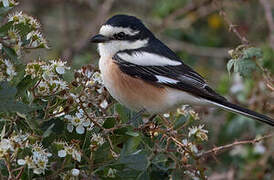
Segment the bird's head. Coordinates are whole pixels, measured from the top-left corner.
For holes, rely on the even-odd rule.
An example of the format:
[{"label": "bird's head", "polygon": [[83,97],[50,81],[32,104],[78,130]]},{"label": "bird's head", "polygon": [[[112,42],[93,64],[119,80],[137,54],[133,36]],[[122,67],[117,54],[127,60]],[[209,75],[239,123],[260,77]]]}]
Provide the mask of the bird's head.
[{"label": "bird's head", "polygon": [[120,51],[127,50],[136,49],[147,46],[149,42],[154,36],[145,26],[139,19],[133,16],[123,15],[115,15],[106,21],[101,27],[99,33],[91,38],[91,43],[98,43],[98,47],[100,56],[112,56],[116,53]]}]

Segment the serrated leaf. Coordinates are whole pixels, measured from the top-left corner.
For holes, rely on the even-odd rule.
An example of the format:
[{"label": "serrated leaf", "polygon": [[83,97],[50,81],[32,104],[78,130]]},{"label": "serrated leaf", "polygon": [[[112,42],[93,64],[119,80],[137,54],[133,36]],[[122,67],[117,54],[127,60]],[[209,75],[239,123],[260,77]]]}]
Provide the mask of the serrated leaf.
[{"label": "serrated leaf", "polygon": [[262,50],[260,48],[256,48],[252,47],[247,49],[246,48],[243,52],[243,56],[244,54],[243,58],[247,59],[251,59],[255,57],[257,58],[257,59],[262,57]]},{"label": "serrated leaf", "polygon": [[231,69],[233,66],[235,62],[235,59],[230,59],[228,63],[227,64],[227,70],[229,74],[230,77],[231,74]]},{"label": "serrated leaf", "polygon": [[237,60],[234,64],[234,71],[238,73],[243,77],[250,77],[252,73],[256,68],[256,64],[251,60],[241,59],[242,60]]}]

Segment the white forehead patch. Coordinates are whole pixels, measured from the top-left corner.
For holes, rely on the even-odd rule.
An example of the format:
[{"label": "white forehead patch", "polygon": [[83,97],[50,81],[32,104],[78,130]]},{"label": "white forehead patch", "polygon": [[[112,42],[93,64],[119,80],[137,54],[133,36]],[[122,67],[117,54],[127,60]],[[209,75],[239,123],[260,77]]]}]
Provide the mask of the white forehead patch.
[{"label": "white forehead patch", "polygon": [[122,52],[117,55],[122,59],[129,62],[137,65],[148,66],[164,66],[168,65],[173,66],[177,66],[182,64],[181,62],[177,61],[155,54],[147,52],[139,52],[131,54],[130,54]]},{"label": "white forehead patch", "polygon": [[138,34],[139,32],[140,31],[133,30],[130,28],[118,27],[114,27],[110,25],[103,25],[100,29],[99,33],[105,36],[109,36],[108,37],[112,36],[112,35],[120,32],[124,32],[125,34],[133,36],[134,35]]}]

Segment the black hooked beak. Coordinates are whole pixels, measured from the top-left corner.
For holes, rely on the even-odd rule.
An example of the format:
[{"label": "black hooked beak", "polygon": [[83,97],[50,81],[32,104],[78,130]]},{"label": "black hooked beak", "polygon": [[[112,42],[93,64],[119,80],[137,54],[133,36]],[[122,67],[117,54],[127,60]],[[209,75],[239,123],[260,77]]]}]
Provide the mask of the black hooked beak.
[{"label": "black hooked beak", "polygon": [[94,36],[90,39],[91,44],[92,43],[102,43],[106,42],[110,40],[111,39],[103,35],[99,34],[98,34]]}]

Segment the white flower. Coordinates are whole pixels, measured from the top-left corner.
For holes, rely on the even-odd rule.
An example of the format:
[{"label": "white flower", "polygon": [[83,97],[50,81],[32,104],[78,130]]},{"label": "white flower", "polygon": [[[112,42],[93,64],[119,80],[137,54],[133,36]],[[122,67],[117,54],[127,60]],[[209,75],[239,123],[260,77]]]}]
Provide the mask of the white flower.
[{"label": "white flower", "polygon": [[115,173],[116,175],[117,171],[116,169],[109,168],[107,175],[108,176],[106,177],[115,178]]},{"label": "white flower", "polygon": [[67,153],[65,150],[59,150],[58,152],[58,156],[62,158],[65,157],[66,157]]},{"label": "white flower", "polygon": [[65,66],[65,64],[68,62],[57,60],[51,60],[50,62],[51,64],[58,74],[64,74],[65,72],[65,70],[69,70],[70,68]]},{"label": "white flower", "polygon": [[7,80],[9,81],[13,79],[13,77],[17,75],[16,70],[15,72],[15,67],[13,65],[10,61],[6,59],[5,61],[4,59],[4,62],[6,66],[6,72],[8,76]]},{"label": "white flower", "polygon": [[2,1],[3,7],[9,7],[9,0],[2,0],[0,2]]},{"label": "white flower", "polygon": [[14,146],[12,142],[13,141],[11,141],[8,139],[3,138],[0,143],[0,158],[1,158],[7,153],[9,152],[7,151],[14,151]]},{"label": "white flower", "polygon": [[43,69],[43,73],[42,75],[43,79],[50,82],[50,81],[54,81],[52,80],[57,78],[56,75],[56,74],[53,70],[52,66],[48,64],[43,64],[45,65],[41,65],[42,71]]},{"label": "white flower", "polygon": [[[71,133],[73,132],[74,127],[70,122],[67,126],[67,130]],[[69,115],[66,115],[65,118],[69,119],[68,118]],[[67,116],[68,117],[66,117],[66,116]]]},{"label": "white flower", "polygon": [[79,162],[81,161],[81,153],[78,151],[74,149],[71,155],[73,156],[71,157]]},{"label": "white flower", "polygon": [[20,12],[16,12],[13,14],[9,14],[8,16],[8,20],[9,22],[13,22],[13,25],[19,24],[21,23],[26,24],[27,18],[26,20],[27,15],[23,14],[23,13],[21,10]]},{"label": "white flower", "polygon": [[7,8],[5,7],[14,7],[12,6],[19,4],[13,0],[0,0],[0,5],[2,1],[3,7]]},{"label": "white flower", "polygon": [[25,69],[25,76],[30,75],[32,79],[36,78],[38,78],[36,77],[41,78],[42,75],[44,70],[43,67],[45,64],[45,62],[41,62],[41,61],[39,62],[34,62],[28,63]]},{"label": "white flower", "polygon": [[63,118],[68,119],[69,123],[67,126],[67,130],[70,132],[72,132],[75,126],[76,128],[76,132],[79,134],[83,134],[85,132],[85,128],[89,126],[90,126],[90,121],[84,114],[83,110],[81,109],[80,108],[76,114],[75,112],[75,116],[67,115]]},{"label": "white flower", "polygon": [[15,144],[16,142],[17,147],[19,144],[20,148],[24,148],[29,146],[28,143],[28,139],[29,135],[27,132],[26,134],[22,134],[22,132],[19,133],[15,135],[12,135],[10,138],[10,140],[14,142]]},{"label": "white flower", "polygon": [[27,34],[26,39],[30,41],[29,44],[30,47],[34,48],[43,47],[48,48],[46,39],[43,37],[42,33],[37,30],[35,31],[31,31],[31,32]]},{"label": "white flower", "polygon": [[80,170],[75,168],[71,170],[72,175],[74,176],[78,176],[80,174]]},{"label": "white flower", "polygon": [[187,139],[183,139],[182,142],[186,147],[188,143],[188,140]]},{"label": "white flower", "polygon": [[41,81],[37,87],[37,89],[38,93],[44,95],[42,94],[46,95],[50,93],[50,89],[47,82],[45,81]]},{"label": "white flower", "polygon": [[69,89],[68,88],[67,82],[64,81],[60,79],[51,81],[50,82],[51,85],[55,84],[57,89],[57,91],[61,91],[65,89]]},{"label": "white flower", "polygon": [[17,165],[25,165],[26,164],[26,160],[22,159],[18,159],[17,163],[19,164]]},{"label": "white flower", "polygon": [[85,130],[85,129],[82,125],[78,125],[76,128],[76,132],[79,134],[84,134]]},{"label": "white flower", "polygon": [[[48,164],[49,160],[48,158],[52,156],[52,154],[47,152],[47,150],[43,148],[44,147],[40,144],[34,144],[32,147],[32,155],[30,158],[29,156],[25,157],[25,164],[27,164],[29,169],[33,169],[33,173],[38,174],[44,174],[46,169],[47,169]],[[20,163],[23,165],[24,164],[22,160]],[[17,163],[19,164],[19,162]]]},{"label": "white flower", "polygon": [[196,145],[191,143],[189,145],[192,152],[197,153],[198,153],[198,149]]},{"label": "white flower", "polygon": [[100,103],[100,107],[104,109],[106,109],[108,107],[108,103],[105,99]]},{"label": "white flower", "polygon": [[166,113],[162,115],[166,118],[169,118],[170,116],[170,114],[168,113]]},{"label": "white flower", "polygon": [[93,81],[98,83],[99,84],[103,84],[102,77],[100,73],[98,72],[94,72],[91,78],[92,78]]},{"label": "white flower", "polygon": [[262,142],[258,142],[260,143],[256,143],[254,147],[254,153],[259,154],[264,154],[266,150],[266,149]]},{"label": "white flower", "polygon": [[101,134],[98,133],[98,134],[93,133],[91,140],[92,142],[96,142],[98,145],[102,145],[105,141],[103,137],[102,138]]},{"label": "white flower", "polygon": [[195,126],[191,128],[189,128],[189,132],[188,136],[191,137],[193,135],[199,139],[203,141],[206,140],[208,140],[207,134],[208,132],[207,130],[203,129],[204,125],[201,125],[197,126],[199,127]]}]

